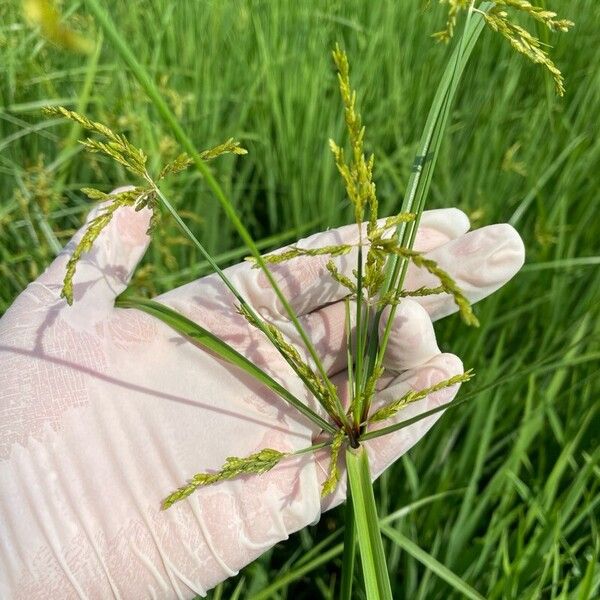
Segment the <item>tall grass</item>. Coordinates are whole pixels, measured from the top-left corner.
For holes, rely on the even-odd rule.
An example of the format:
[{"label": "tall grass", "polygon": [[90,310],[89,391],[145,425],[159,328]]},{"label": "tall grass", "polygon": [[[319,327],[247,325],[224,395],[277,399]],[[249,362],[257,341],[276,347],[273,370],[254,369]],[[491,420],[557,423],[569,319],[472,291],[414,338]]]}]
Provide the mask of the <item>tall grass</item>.
[{"label": "tall grass", "polygon": [[[413,451],[382,477],[377,493],[380,516],[405,508],[384,526],[389,533],[386,549],[394,597],[431,598],[463,597],[453,573],[488,598],[592,598],[600,585],[598,526],[598,380],[600,276],[598,270],[600,147],[596,132],[600,103],[600,46],[596,30],[600,9],[593,0],[579,0],[575,31],[557,42],[554,56],[567,78],[567,97],[562,101],[547,93],[544,75],[487,33],[465,75],[433,180],[427,207],[457,205],[470,213],[475,226],[504,220],[514,222],[525,239],[529,264],[511,284],[477,307],[482,329],[468,332],[454,317],[437,325],[442,348],[455,352],[478,371],[478,381],[460,395],[470,401],[448,413]],[[358,0],[335,4],[222,2],[201,4],[156,1],[108,4],[139,59],[148,67],[200,149],[221,141],[224,133],[241,138],[250,152],[242,161],[227,157],[213,170],[256,238],[266,238],[264,251],[327,224],[349,222],[326,138],[340,139],[343,125],[338,108],[336,82],[326,51],[341,39],[353,60],[353,84],[363,92],[360,104],[378,162],[377,180],[382,214],[397,211],[409,178],[412,159],[448,52],[427,37],[444,21],[436,6],[424,11],[420,2],[385,2],[376,11]],[[38,108],[63,103],[109,123],[161,159],[176,151],[170,135],[108,44],[84,59],[50,47],[22,23],[17,1],[0,5],[0,145],[0,309],[5,309],[23,286],[42,269],[80,223],[89,206],[77,189],[86,184],[107,189],[128,180],[112,163],[91,163],[74,145],[75,132],[41,116]],[[341,513],[334,511],[246,569],[240,598],[330,598],[341,560]],[[179,177],[170,196],[182,199],[177,208],[196,224],[196,232],[210,251],[228,264],[244,254],[239,240],[196,175]],[[162,233],[165,243],[154,244],[138,284],[154,293],[207,271],[196,250],[181,239],[174,226]],[[230,597],[239,583],[234,579],[213,593],[213,597]],[[77,2],[65,2],[65,11],[86,15]],[[90,28],[91,21],[80,17],[80,29]]]}]

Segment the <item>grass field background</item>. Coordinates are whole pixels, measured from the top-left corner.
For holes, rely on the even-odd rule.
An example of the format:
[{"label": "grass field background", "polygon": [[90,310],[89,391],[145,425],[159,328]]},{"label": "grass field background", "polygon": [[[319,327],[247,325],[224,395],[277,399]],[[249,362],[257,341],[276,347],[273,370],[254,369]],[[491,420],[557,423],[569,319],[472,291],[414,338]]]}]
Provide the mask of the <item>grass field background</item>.
[{"label": "grass field background", "polygon": [[[462,83],[433,181],[428,207],[458,206],[469,214],[475,227],[506,220],[516,226],[526,243],[527,265],[504,289],[475,307],[483,326],[472,331],[453,316],[437,325],[441,349],[457,353],[478,376],[460,392],[470,402],[446,413],[430,434],[383,476],[376,489],[382,515],[396,513],[388,526],[396,533],[386,541],[395,598],[428,599],[463,597],[452,577],[459,577],[487,598],[593,598],[600,587],[600,467],[598,398],[600,390],[600,136],[600,4],[594,0],[565,3],[548,2],[577,23],[572,33],[546,37],[566,78],[567,96],[559,100],[543,71],[516,55],[494,34],[485,31]],[[337,40],[347,49],[367,132],[367,145],[376,154],[376,177],[383,215],[398,210],[421,131],[449,51],[429,36],[443,25],[443,12],[435,2],[287,1],[275,2],[139,0],[129,2],[105,1],[118,27],[157,82],[201,150],[232,136],[241,139],[249,155],[220,159],[212,168],[265,250],[330,226],[352,221],[326,140],[343,138],[343,123],[330,51]],[[44,105],[66,105],[121,131],[150,154],[154,166],[180,152],[147,99],[106,42],[88,57],[54,48],[24,22],[18,0],[0,4],[0,315],[29,281],[37,276],[80,225],[91,205],[78,188],[91,185],[107,191],[130,180],[122,169],[82,151],[73,125],[40,114]],[[333,598],[339,572],[342,513],[335,510],[266,555],[212,593],[212,598]],[[203,243],[227,265],[246,255],[235,234],[194,171],[176,178],[166,190]],[[166,218],[134,283],[147,294],[159,293],[208,271],[197,255]],[[101,43],[99,32],[81,2],[65,0],[58,5],[74,27]]]}]

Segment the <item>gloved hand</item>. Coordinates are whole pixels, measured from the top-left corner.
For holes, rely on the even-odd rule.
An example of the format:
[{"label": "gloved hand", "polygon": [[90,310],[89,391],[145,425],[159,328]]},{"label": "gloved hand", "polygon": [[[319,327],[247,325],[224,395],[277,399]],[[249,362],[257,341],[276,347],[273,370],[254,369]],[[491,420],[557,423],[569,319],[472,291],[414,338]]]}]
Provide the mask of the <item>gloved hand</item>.
[{"label": "gloved hand", "polygon": [[[321,511],[342,500],[345,485],[321,504],[320,489],[328,464],[328,452],[285,460],[268,473],[208,486],[166,511],[160,511],[160,500],[197,472],[219,469],[227,456],[245,456],[267,446],[288,452],[309,446],[320,433],[313,424],[265,388],[143,312],[113,308],[115,296],[121,293],[147,246],[148,213],[121,208],[77,268],[74,306],[59,298],[66,262],[81,231],[39,279],[28,286],[0,321],[0,598],[33,600],[51,598],[192,598],[230,576],[287,535],[319,519]],[[523,245],[517,233],[508,225],[494,225],[468,233],[469,219],[456,208],[425,212],[415,244],[449,271],[472,302],[485,297],[508,281],[523,264]],[[393,400],[412,388],[422,388],[461,372],[462,362],[454,355],[439,352],[431,322],[455,311],[451,297],[435,296],[403,301],[397,312],[385,362],[387,371],[375,403]],[[346,381],[343,298],[347,291],[332,280],[321,257],[295,259],[272,268],[334,379],[343,392]],[[264,368],[300,398],[314,404],[295,375],[271,345],[237,313],[232,297],[216,276],[209,276],[162,295],[158,300],[182,312],[222,338]],[[294,339],[294,332],[261,272],[243,263],[226,271],[252,305]],[[439,417],[439,413],[400,431],[368,442],[375,476],[416,443]],[[456,385],[409,406],[395,417],[401,421],[453,399]],[[304,247],[356,241],[355,225],[315,235],[299,243]],[[429,274],[410,267],[405,284],[409,290],[434,283]],[[336,259],[340,271],[350,276],[356,259],[352,254]]]}]

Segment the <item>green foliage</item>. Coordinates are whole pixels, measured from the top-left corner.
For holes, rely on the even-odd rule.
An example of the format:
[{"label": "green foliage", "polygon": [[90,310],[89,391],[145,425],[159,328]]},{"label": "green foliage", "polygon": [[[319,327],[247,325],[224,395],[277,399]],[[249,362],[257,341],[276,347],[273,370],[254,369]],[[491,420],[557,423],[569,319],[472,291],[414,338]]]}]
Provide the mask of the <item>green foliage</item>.
[{"label": "green foliage", "polygon": [[179,333],[200,346],[211,351],[228,363],[237,367],[270,389],[325,431],[329,433],[335,433],[335,429],[309,407],[251,361],[222,340],[193,321],[164,305],[155,301],[137,297],[127,294],[116,299],[115,306],[125,308],[134,308],[145,312],[159,319]]}]

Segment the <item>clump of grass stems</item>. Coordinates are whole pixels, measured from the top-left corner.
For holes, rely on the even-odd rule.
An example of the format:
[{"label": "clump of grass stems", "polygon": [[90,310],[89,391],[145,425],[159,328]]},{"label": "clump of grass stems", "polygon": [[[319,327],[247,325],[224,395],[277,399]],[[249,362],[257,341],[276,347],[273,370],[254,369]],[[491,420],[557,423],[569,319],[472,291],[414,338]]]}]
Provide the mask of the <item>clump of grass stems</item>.
[{"label": "clump of grass stems", "polygon": [[[229,288],[241,314],[267,337],[321,405],[329,419],[324,419],[224,342],[178,313],[156,302],[124,296],[116,305],[146,310],[201,346],[209,348],[270,388],[330,435],[326,441],[290,454],[267,448],[246,457],[229,457],[218,474],[199,473],[163,501],[163,509],[189,496],[199,487],[247,473],[264,473],[287,457],[330,447],[331,456],[329,473],[322,490],[325,495],[333,492],[339,479],[338,456],[345,444],[349,495],[348,514],[356,528],[349,528],[342,586],[346,598],[351,592],[351,577],[356,538],[360,548],[367,598],[392,598],[379,527],[372,526],[377,519],[368,456],[362,441],[398,430],[402,423],[369,433],[368,424],[389,419],[403,407],[435,391],[470,379],[471,371],[423,390],[416,390],[369,414],[376,383],[383,371],[382,364],[395,308],[406,293],[402,286],[409,262],[436,275],[439,286],[418,290],[412,294],[425,295],[446,292],[452,295],[464,321],[472,326],[478,323],[461,291],[446,272],[412,248],[432,176],[433,169],[458,82],[482,28],[497,8],[491,3],[483,3],[475,11],[471,2],[464,30],[449,63],[430,112],[401,211],[382,223],[378,220],[376,187],[373,178],[374,158],[364,154],[364,128],[356,106],[356,94],[351,90],[347,57],[338,46],[334,52],[350,145],[349,160],[342,147],[331,141],[331,148],[358,226],[356,280],[341,276],[332,260],[327,264],[332,277],[348,289],[348,297],[355,300],[356,339],[347,352],[352,373],[350,406],[346,411],[308,336],[270,272],[268,264],[303,256],[339,256],[354,250],[347,246],[330,246],[308,251],[293,247],[283,254],[263,256],[205,162],[224,152],[244,153],[239,144],[230,140],[212,150],[199,153],[159,93],[157,87],[126,44],[97,0],[86,0],[89,7],[158,110],[187,154],[164,166],[153,179],[146,169],[147,155],[119,134],[74,112],[62,108],[54,110],[106,139],[83,141],[89,151],[103,153],[124,166],[142,185],[110,196],[89,188],[85,190],[90,198],[108,202],[99,217],[92,221],[68,264],[62,293],[70,304],[73,300],[72,282],[77,263],[121,206],[148,207],[153,211],[153,228],[161,211],[166,210]],[[250,306],[190,230],[160,189],[160,180],[192,165],[200,172],[251,253],[255,267],[262,269],[297,331],[317,369],[312,369],[283,334]],[[383,310],[388,304],[392,309],[381,340],[376,333]]]}]

